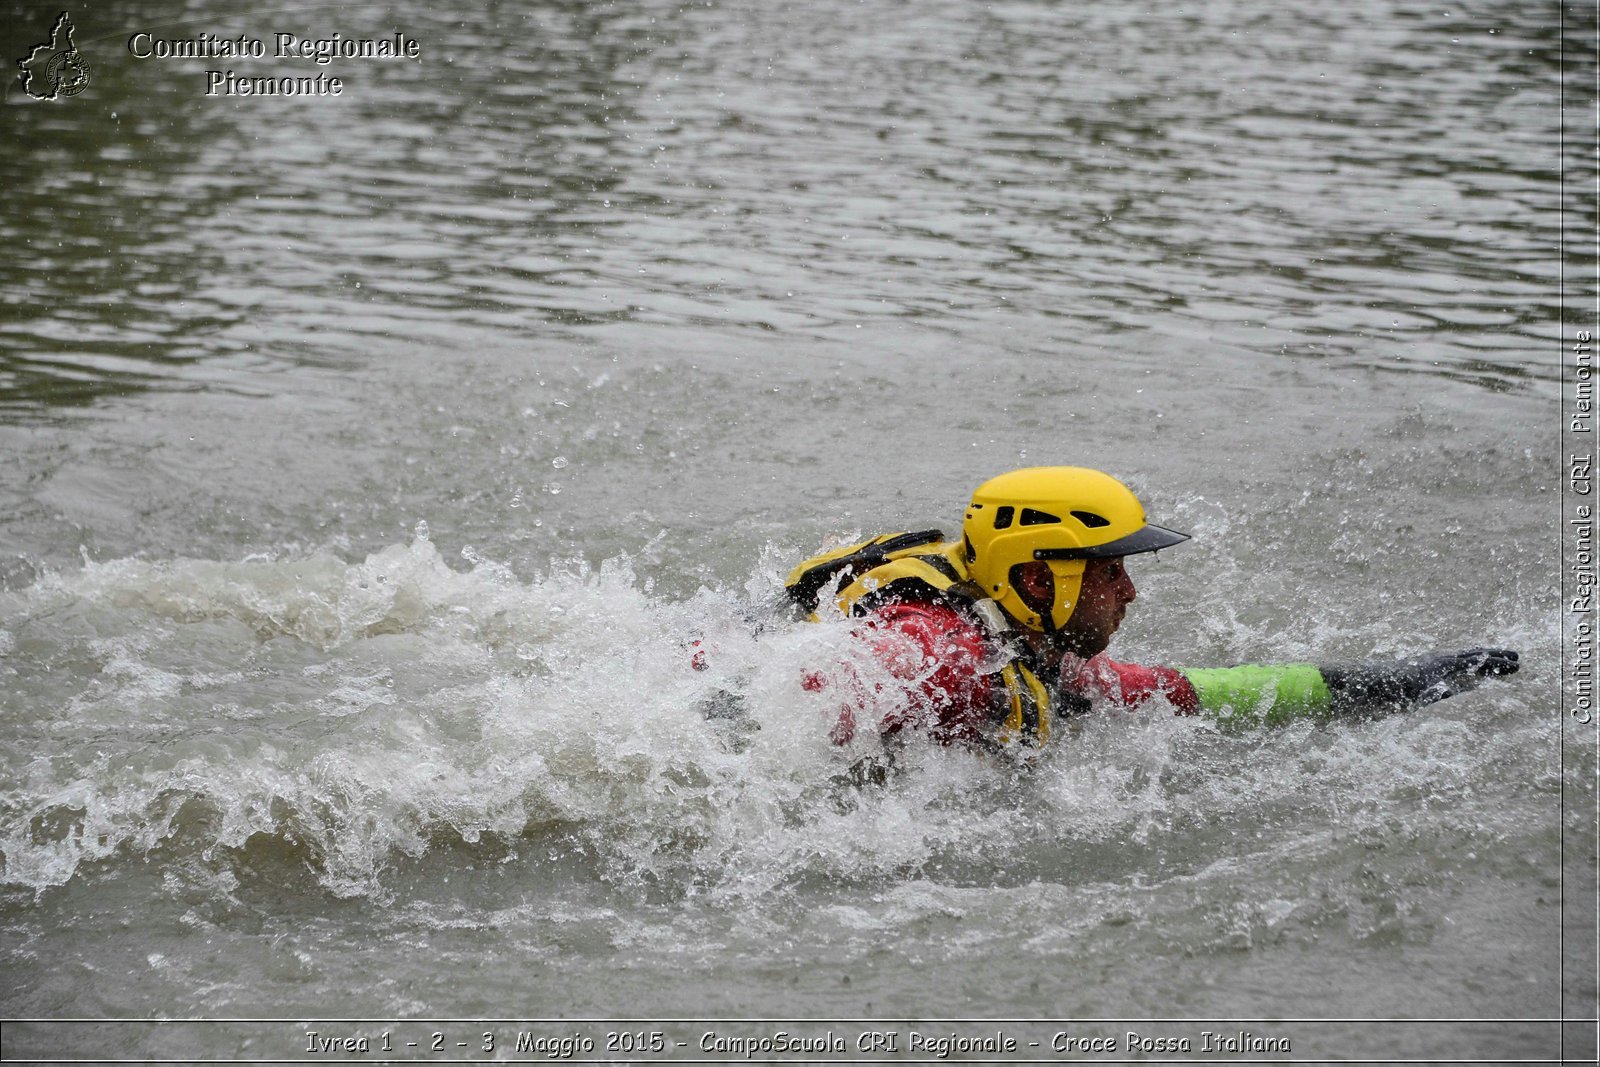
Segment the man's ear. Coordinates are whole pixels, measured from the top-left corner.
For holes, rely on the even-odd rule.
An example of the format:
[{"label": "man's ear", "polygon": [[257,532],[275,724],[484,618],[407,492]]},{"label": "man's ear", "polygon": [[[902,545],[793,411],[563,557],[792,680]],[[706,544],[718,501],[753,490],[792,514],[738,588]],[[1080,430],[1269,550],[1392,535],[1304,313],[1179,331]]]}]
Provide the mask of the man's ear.
[{"label": "man's ear", "polygon": [[1018,564],[1011,569],[1010,580],[1025,603],[1034,610],[1044,613],[1050,611],[1054,596],[1054,579],[1047,562],[1037,560]]}]

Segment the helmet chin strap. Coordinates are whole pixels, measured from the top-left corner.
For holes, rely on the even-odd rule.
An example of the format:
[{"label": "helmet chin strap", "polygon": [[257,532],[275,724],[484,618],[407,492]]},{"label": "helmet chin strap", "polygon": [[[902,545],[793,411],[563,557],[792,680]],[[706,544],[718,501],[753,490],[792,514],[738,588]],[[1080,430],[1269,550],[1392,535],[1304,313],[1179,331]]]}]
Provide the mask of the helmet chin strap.
[{"label": "helmet chin strap", "polygon": [[[1044,614],[1045,625],[1040,628],[1048,635],[1053,635],[1061,631],[1070,620],[1077,607],[1077,598],[1081,591],[1083,563],[1050,563],[1050,595],[1047,610]],[[1076,568],[1075,573],[1063,573],[1063,571]]]}]

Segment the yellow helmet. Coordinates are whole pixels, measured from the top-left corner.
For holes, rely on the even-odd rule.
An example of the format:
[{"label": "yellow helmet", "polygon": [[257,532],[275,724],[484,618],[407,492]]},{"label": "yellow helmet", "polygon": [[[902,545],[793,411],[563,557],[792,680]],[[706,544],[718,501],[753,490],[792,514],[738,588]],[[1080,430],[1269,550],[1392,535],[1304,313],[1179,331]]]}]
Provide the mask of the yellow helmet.
[{"label": "yellow helmet", "polygon": [[[1050,634],[1063,628],[1075,609],[1086,561],[1159,550],[1189,539],[1187,535],[1146,523],[1142,506],[1130,490],[1118,480],[1099,471],[1076,467],[1037,467],[1014,471],[991,479],[977,489],[966,512],[963,528],[968,575],[1019,623]],[[1011,570],[1015,565],[1036,560],[1048,561],[1054,580],[1054,601],[1046,617],[1027,604],[1011,583]]]}]

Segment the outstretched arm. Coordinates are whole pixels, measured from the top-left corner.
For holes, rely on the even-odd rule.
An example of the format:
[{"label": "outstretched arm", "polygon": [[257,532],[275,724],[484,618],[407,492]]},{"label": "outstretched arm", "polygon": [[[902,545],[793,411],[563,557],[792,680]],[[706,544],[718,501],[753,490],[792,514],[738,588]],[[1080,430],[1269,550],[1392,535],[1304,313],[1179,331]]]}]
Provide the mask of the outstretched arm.
[{"label": "outstretched arm", "polygon": [[1476,648],[1458,652],[1426,655],[1397,661],[1328,665],[1298,664],[1207,669],[1185,669],[1181,671],[1195,688],[1202,714],[1241,722],[1276,724],[1302,717],[1357,717],[1409,710],[1468,691],[1487,678],[1514,674],[1520,667],[1518,654],[1511,650]]},{"label": "outstretched arm", "polygon": [[1397,661],[1331,665],[1309,664],[1245,665],[1223,668],[1165,668],[1116,663],[1101,656],[1084,664],[1067,688],[1102,696],[1121,706],[1137,707],[1159,693],[1182,714],[1193,714],[1249,725],[1277,725],[1302,717],[1360,717],[1419,707],[1472,689],[1484,678],[1514,674],[1519,668],[1518,653],[1509,650],[1476,648],[1459,652],[1429,655]]}]

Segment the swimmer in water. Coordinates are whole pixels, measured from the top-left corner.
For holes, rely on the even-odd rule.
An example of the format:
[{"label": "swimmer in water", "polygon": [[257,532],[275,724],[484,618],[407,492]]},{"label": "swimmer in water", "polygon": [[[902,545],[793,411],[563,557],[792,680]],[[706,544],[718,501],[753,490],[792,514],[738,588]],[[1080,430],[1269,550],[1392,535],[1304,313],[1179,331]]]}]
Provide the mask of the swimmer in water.
[{"label": "swimmer in water", "polygon": [[[1005,473],[979,486],[968,506],[959,540],[947,541],[939,530],[889,534],[825,553],[799,564],[786,581],[786,593],[801,614],[816,619],[828,613],[860,620],[856,634],[904,685],[905,696],[875,726],[887,736],[918,728],[939,742],[1024,752],[1046,744],[1056,723],[1099,707],[1137,708],[1159,698],[1180,715],[1201,715],[1247,725],[1284,723],[1298,718],[1372,715],[1417,707],[1469,690],[1485,678],[1514,674],[1520,665],[1515,651],[1487,647],[1418,656],[1391,662],[1255,665],[1200,669],[1120,663],[1104,654],[1137,594],[1124,559],[1178,545],[1189,535],[1147,523],[1141,504],[1124,484],[1103,472],[1077,467],[1037,467]],[[860,680],[813,671],[802,680],[808,690],[841,689],[841,708],[829,734],[840,745],[855,738],[862,698],[849,692]]]}]

